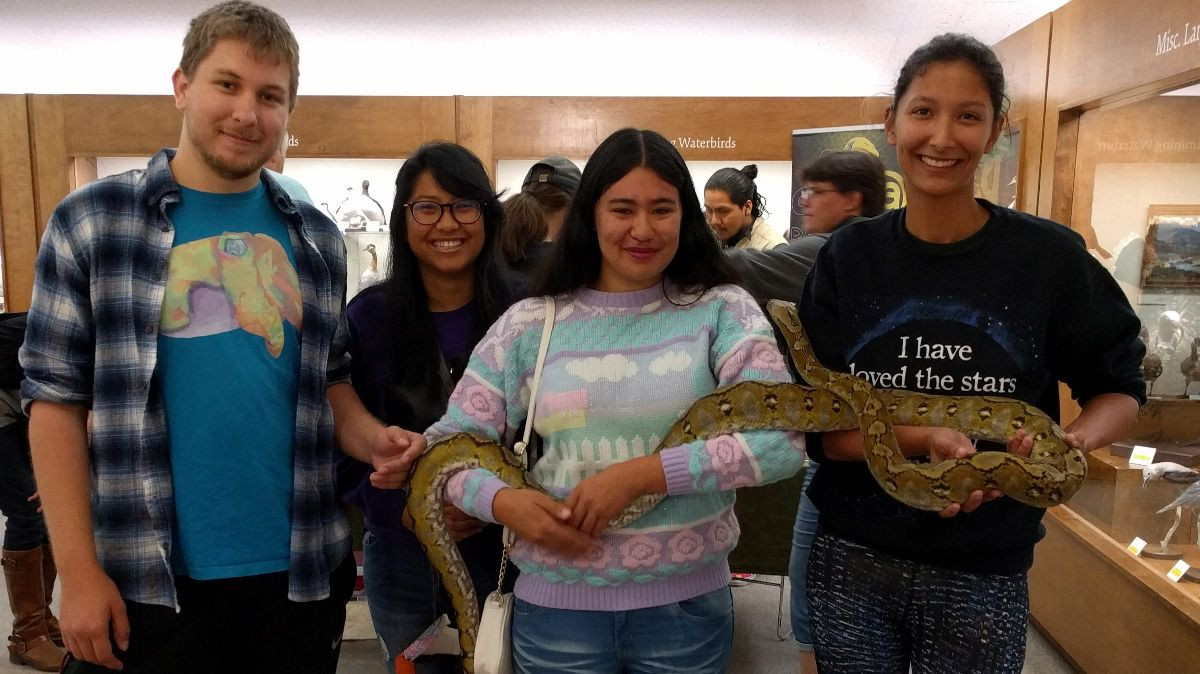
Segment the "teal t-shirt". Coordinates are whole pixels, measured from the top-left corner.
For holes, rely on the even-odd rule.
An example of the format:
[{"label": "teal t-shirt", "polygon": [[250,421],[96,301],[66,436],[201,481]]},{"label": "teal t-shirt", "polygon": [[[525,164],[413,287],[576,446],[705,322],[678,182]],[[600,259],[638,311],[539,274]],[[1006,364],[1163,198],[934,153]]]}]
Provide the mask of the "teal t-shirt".
[{"label": "teal t-shirt", "polygon": [[287,570],[289,561],[293,455],[302,301],[287,224],[261,184],[245,193],[217,194],[181,188],[181,201],[167,212],[175,227],[159,334],[157,371],[164,397],[176,510],[176,534],[172,560],[176,573],[203,580],[248,576]]}]

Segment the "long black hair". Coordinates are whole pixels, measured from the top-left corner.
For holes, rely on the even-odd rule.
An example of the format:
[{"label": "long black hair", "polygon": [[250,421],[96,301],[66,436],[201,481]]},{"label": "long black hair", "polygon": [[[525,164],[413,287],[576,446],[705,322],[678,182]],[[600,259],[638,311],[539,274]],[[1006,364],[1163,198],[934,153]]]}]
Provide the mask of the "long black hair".
[{"label": "long black hair", "polygon": [[473,265],[475,321],[470,343],[471,349],[512,301],[508,286],[494,259],[495,240],[503,222],[503,210],[482,163],[471,151],[459,145],[447,142],[432,142],[421,146],[403,164],[396,177],[390,229],[391,253],[387,277],[382,283],[388,309],[388,319],[392,337],[392,371],[397,383],[425,381],[440,367],[437,337],[418,261],[408,242],[408,221],[404,204],[408,202],[418,176],[427,171],[440,187],[458,199],[476,200],[482,205],[483,246]]},{"label": "long black hair", "polygon": [[718,240],[706,221],[693,182],[683,159],[667,139],[654,131],[626,128],[613,133],[598,146],[585,166],[580,184],[548,264],[544,265],[535,286],[537,295],[558,295],[593,283],[599,278],[602,258],[595,221],[595,207],[606,190],[637,167],[648,168],[679,191],[681,220],[677,251],[665,270],[664,277],[683,289],[691,291],[705,290],[716,285],[736,282],[737,274],[720,248]]}]

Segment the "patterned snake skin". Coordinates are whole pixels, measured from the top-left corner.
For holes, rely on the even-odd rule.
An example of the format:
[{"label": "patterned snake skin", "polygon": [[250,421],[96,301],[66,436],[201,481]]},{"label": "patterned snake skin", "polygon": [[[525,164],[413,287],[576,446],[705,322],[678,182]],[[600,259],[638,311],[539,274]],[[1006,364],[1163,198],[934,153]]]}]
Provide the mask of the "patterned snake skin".
[{"label": "patterned snake skin", "polygon": [[[869,470],[887,494],[914,508],[936,512],[952,502],[962,502],[975,490],[994,489],[1031,506],[1046,508],[1065,502],[1078,490],[1087,474],[1083,453],[1064,444],[1065,432],[1040,410],[1022,402],[996,397],[936,396],[913,392],[876,390],[862,378],[825,369],[816,361],[793,304],[771,300],[767,312],[786,337],[795,366],[812,388],[786,383],[742,382],[717,389],[698,400],[668,431],[654,451],[724,434],[754,430],[825,431],[859,429],[863,435],[864,456]],[[462,558],[441,515],[444,490],[449,479],[460,470],[477,467],[488,469],[512,487],[542,490],[508,447],[460,432],[434,443],[413,468],[408,504],[416,533],[447,590],[456,611],[464,671],[471,673],[479,618],[478,599]],[[953,428],[970,437],[1003,442],[1021,428],[1035,441],[1029,459],[1005,452],[979,452],[970,457],[933,464],[914,464],[901,455],[892,428],[892,422],[908,425]],[[658,504],[666,495],[658,494],[639,497],[610,523],[610,529],[622,528]]]}]

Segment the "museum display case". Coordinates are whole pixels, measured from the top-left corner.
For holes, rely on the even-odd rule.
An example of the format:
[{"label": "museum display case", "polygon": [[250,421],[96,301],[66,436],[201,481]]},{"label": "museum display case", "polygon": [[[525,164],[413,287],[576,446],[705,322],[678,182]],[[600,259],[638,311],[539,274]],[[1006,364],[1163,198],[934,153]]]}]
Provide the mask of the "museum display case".
[{"label": "museum display case", "polygon": [[[1082,672],[1199,672],[1200,664],[1200,574],[1176,564],[1200,567],[1196,516],[1200,501],[1200,481],[1200,399],[1200,385],[1187,386],[1196,362],[1191,353],[1192,340],[1199,336],[1200,258],[1200,120],[1200,44],[1183,43],[1178,34],[1196,22],[1194,2],[1167,1],[1148,14],[1131,3],[1114,0],[1075,0],[1050,15],[1052,27],[1042,39],[1033,25],[997,45],[1007,69],[1032,82],[1044,63],[1044,93],[1024,101],[1014,96],[1014,108],[1042,109],[1036,137],[1025,125],[1026,141],[1040,137],[1040,159],[1035,167],[1026,156],[1024,208],[1067,225],[1080,234],[1090,253],[1112,274],[1141,320],[1149,354],[1143,363],[1150,399],[1125,437],[1088,455],[1088,479],[1068,504],[1048,510],[1044,519],[1046,538],[1037,546],[1030,581],[1031,618],[1058,648]],[[1063,424],[1069,424],[1080,411],[1063,387]]]}]

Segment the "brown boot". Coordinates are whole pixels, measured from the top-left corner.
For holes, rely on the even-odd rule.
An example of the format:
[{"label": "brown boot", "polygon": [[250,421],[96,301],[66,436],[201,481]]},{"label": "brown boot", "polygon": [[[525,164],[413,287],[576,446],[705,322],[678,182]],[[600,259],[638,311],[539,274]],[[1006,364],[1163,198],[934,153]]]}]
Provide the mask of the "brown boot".
[{"label": "brown boot", "polygon": [[43,582],[43,559],[42,547],[26,551],[3,550],[2,559],[10,606],[14,616],[13,633],[9,638],[10,662],[33,667],[41,671],[58,672],[65,653],[51,641],[46,629],[46,594]]},{"label": "brown boot", "polygon": [[57,571],[51,544],[47,543],[42,545],[42,568],[43,583],[45,590],[45,619],[48,635],[53,643],[61,648],[65,646],[58,620],[51,611],[51,606],[53,595],[53,590],[57,575]]}]

